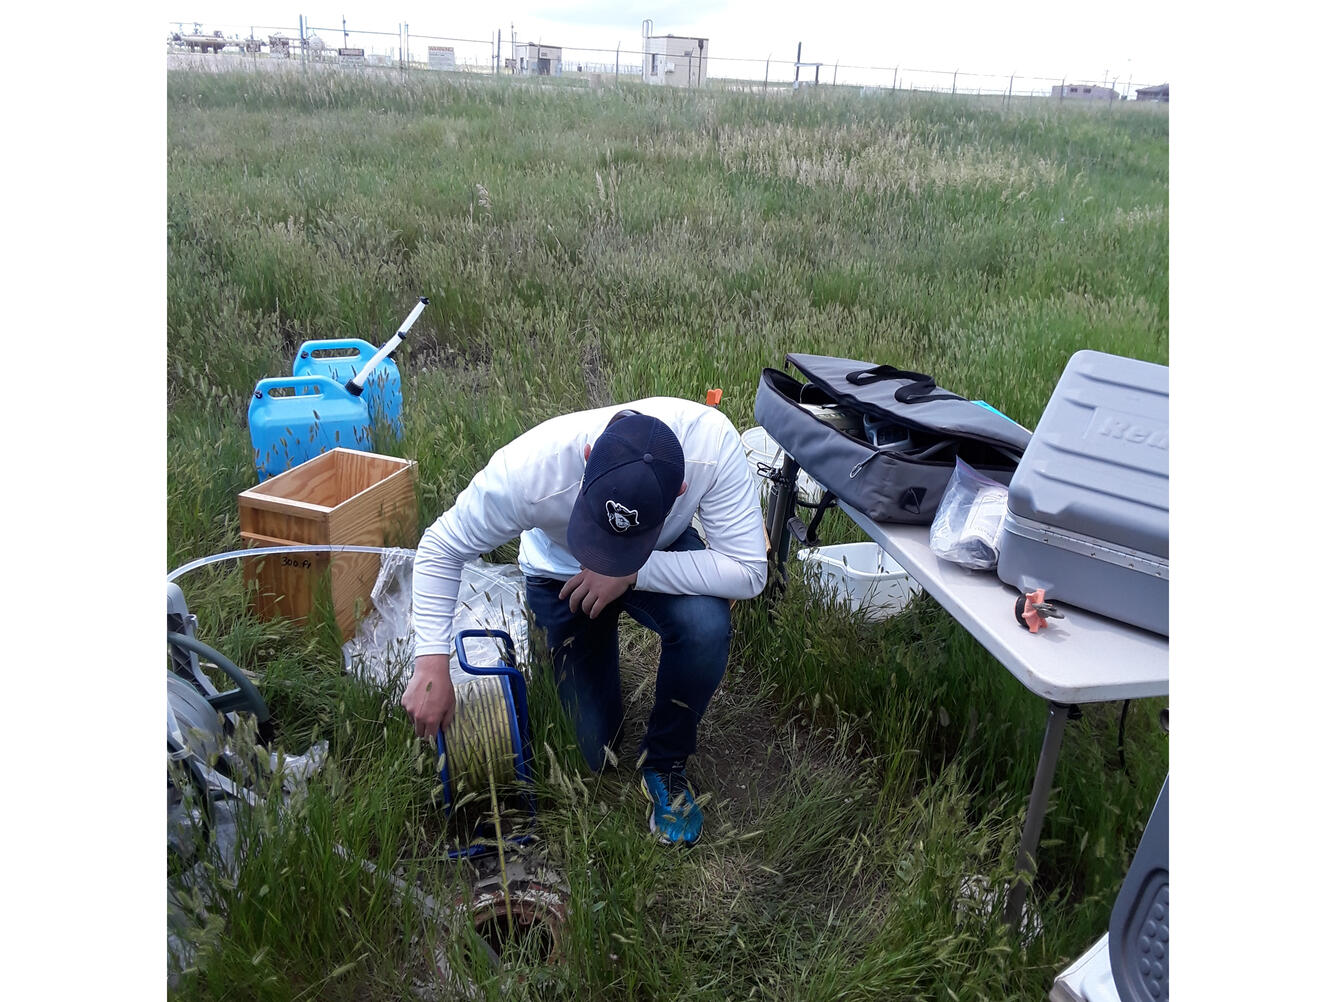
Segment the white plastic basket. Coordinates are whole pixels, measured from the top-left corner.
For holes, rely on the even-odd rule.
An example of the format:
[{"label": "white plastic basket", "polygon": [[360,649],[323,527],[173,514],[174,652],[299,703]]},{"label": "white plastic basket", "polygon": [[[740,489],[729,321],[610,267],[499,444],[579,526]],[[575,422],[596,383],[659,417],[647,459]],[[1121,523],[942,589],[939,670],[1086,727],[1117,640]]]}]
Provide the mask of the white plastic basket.
[{"label": "white plastic basket", "polygon": [[[742,445],[763,506],[767,503],[771,483],[760,475],[757,468],[762,463],[778,469],[782,462],[783,450],[769,435],[763,427],[757,426],[741,432]],[[803,471],[799,470],[797,481],[798,495],[804,502],[817,503],[824,492],[821,486]]]},{"label": "white plastic basket", "polygon": [[897,614],[922,587],[877,544],[871,541],[800,549],[797,554],[800,561],[819,577],[821,584],[856,611],[863,610],[870,619],[881,620]]}]

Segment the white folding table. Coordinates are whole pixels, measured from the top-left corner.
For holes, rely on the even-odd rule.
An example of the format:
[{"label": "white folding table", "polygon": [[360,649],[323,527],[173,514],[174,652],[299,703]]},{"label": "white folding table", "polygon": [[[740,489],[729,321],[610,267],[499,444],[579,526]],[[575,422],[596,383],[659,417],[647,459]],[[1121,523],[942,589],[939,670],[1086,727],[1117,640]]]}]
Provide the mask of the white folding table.
[{"label": "white folding table", "polygon": [[879,523],[841,501],[839,506],[1031,692],[1049,701],[1049,714],[1023,828],[1015,881],[1009,890],[1004,913],[1009,922],[1017,923],[1029,881],[1036,868],[1035,856],[1066,722],[1074,704],[1163,696],[1168,695],[1168,638],[1058,603],[1066,618],[1050,620],[1051,626],[1033,634],[1017,623],[1014,610],[1018,591],[1002,583],[993,572],[972,571],[934,556],[929,545],[929,527]]}]

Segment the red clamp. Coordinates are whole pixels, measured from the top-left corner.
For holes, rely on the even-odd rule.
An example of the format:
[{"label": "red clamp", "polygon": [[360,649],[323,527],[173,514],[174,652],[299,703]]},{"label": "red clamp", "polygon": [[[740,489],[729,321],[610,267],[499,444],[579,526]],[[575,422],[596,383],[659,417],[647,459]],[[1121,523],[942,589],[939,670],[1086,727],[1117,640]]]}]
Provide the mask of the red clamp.
[{"label": "red clamp", "polygon": [[1033,592],[1019,596],[1015,604],[1015,615],[1018,623],[1028,628],[1032,634],[1050,625],[1047,620],[1051,618],[1061,619],[1066,617],[1053,605],[1045,601],[1045,589],[1040,588]]}]

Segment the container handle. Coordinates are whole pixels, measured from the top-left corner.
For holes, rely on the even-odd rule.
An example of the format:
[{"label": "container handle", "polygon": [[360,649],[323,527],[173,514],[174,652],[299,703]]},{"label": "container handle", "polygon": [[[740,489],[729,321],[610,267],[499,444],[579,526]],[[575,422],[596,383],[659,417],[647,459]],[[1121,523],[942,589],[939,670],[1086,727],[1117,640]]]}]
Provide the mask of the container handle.
[{"label": "container handle", "polygon": [[[256,384],[254,395],[256,399],[261,399],[265,396],[276,396],[275,391],[283,389],[293,389],[295,395],[326,396],[332,391],[337,392],[340,388],[337,383],[325,376],[313,374],[307,376],[273,377],[262,379]],[[296,389],[303,386],[315,387],[315,392],[307,394],[295,394]]]},{"label": "container handle", "polygon": [[319,357],[334,358],[341,361],[358,358],[362,355],[364,347],[371,347],[359,339],[322,339],[303,342],[298,351],[298,358],[315,358]]}]

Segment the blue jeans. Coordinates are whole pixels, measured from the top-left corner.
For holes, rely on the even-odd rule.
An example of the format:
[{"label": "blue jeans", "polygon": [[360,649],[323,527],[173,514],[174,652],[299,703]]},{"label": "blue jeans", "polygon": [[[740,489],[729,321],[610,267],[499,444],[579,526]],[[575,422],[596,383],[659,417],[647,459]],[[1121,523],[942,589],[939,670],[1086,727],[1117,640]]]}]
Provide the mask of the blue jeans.
[{"label": "blue jeans", "polygon": [[[619,661],[618,620],[622,612],[660,636],[662,642],[654,702],[641,748],[646,754],[644,765],[662,769],[679,766],[696,750],[697,726],[724,674],[732,631],[729,601],[720,597],[629,591],[592,620],[582,612],[571,613],[568,600],[558,598],[564,581],[540,577],[526,577],[527,602],[538,626],[546,632],[561,703],[574,722],[580,749],[591,769],[598,771],[604,766],[604,745],[617,749],[624,717]],[[668,549],[672,551],[703,549],[705,544],[690,526]]]}]

